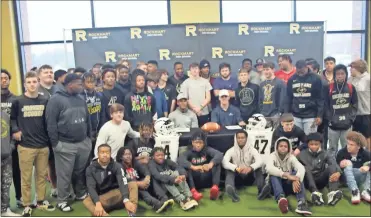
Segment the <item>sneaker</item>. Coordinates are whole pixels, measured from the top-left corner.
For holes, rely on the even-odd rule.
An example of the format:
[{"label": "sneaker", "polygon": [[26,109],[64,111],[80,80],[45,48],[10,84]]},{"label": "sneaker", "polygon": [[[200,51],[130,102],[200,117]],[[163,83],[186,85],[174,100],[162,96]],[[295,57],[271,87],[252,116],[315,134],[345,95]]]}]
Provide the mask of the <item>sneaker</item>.
[{"label": "sneaker", "polygon": [[306,203],[302,201],[300,201],[299,200],[298,205],[295,211],[295,212],[302,215],[312,215],[312,213],[309,209]]},{"label": "sneaker", "polygon": [[210,190],[210,199],[212,200],[216,200],[219,196],[219,187],[217,185],[213,185]]},{"label": "sneaker", "polygon": [[189,199],[184,199],[184,200],[180,202],[180,205],[183,210],[186,211],[194,207],[195,207],[194,202],[191,202],[191,199],[187,198]]},{"label": "sneaker", "polygon": [[201,200],[203,196],[201,192],[200,194],[194,187],[191,191],[193,199],[197,201],[200,201]]},{"label": "sneaker", "polygon": [[17,199],[16,202],[16,207],[19,208],[24,208],[22,197],[21,199]]},{"label": "sneaker", "polygon": [[58,203],[57,206],[57,208],[63,212],[69,212],[73,211],[73,208],[66,202],[61,202],[63,203]]},{"label": "sneaker", "polygon": [[360,202],[360,194],[358,189],[354,189],[356,190],[352,190],[352,196],[351,200],[352,204],[359,204]]},{"label": "sneaker", "polygon": [[25,217],[31,217],[32,213],[32,208],[29,206],[25,207],[25,208],[22,213],[22,216]]},{"label": "sneaker", "polygon": [[282,214],[283,213],[287,213],[288,211],[288,200],[286,198],[282,197],[281,197],[278,202],[278,206]]},{"label": "sneaker", "polygon": [[328,205],[333,206],[334,206],[341,200],[343,196],[342,191],[338,190],[336,191],[332,191],[329,193],[328,194]]},{"label": "sneaker", "polygon": [[[89,196],[88,195],[86,192],[83,196],[79,197],[76,196],[75,199],[79,201],[82,201]],[[71,197],[71,194],[70,195]]]},{"label": "sneaker", "polygon": [[51,197],[57,198],[58,193],[56,188],[52,188],[50,194]]},{"label": "sneaker", "polygon": [[270,183],[266,183],[262,189],[260,191],[257,198],[259,199],[257,200],[263,200],[269,197],[271,192],[271,188]]},{"label": "sneaker", "polygon": [[174,202],[174,201],[175,200],[172,199],[162,202],[161,206],[156,210],[156,213],[160,213],[168,208],[173,206]]},{"label": "sneaker", "polygon": [[239,202],[240,200],[240,198],[236,192],[235,188],[230,185],[226,185],[226,191],[228,195],[232,200],[232,202]]},{"label": "sneaker", "polygon": [[8,209],[6,211],[1,213],[1,216],[4,217],[18,217],[22,215],[15,213],[10,210],[10,208],[6,208]]},{"label": "sneaker", "polygon": [[135,217],[136,215],[135,214],[128,211],[126,212],[128,212],[128,216],[131,217]]},{"label": "sneaker", "polygon": [[50,203],[48,200],[44,200],[44,201],[37,202],[37,208],[43,210],[50,211],[54,211],[55,209],[56,208],[52,205]]},{"label": "sneaker", "polygon": [[189,204],[193,207],[197,207],[199,205],[197,201],[193,199],[190,199]]},{"label": "sneaker", "polygon": [[322,193],[315,191],[316,192],[312,192],[311,196],[312,202],[313,203],[318,206],[320,206],[324,205],[324,201],[322,197],[323,196]]},{"label": "sneaker", "polygon": [[371,198],[370,197],[371,193],[370,195],[370,189],[366,189],[368,190],[364,190],[361,194],[362,199],[367,202],[370,203],[371,203]]}]

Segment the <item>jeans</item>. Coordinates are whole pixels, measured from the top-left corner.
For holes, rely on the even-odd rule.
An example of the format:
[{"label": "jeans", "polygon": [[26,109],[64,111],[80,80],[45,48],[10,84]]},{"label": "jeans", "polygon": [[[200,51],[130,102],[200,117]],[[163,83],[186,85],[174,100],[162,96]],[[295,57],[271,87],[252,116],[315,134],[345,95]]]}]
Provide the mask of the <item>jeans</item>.
[{"label": "jeans", "polygon": [[347,144],[346,136],[351,129],[350,127],[348,130],[333,130],[330,128],[328,128],[329,147],[328,149],[331,156],[335,157],[336,154],[338,150],[338,145],[340,140],[341,147],[344,148]]},{"label": "jeans", "polygon": [[359,189],[358,187],[358,183],[360,186],[363,182],[363,186],[364,190],[369,189],[370,189],[370,173],[369,171],[364,173],[359,170],[361,169],[357,168],[353,168],[352,166],[348,166],[344,168],[344,173],[346,180],[347,185],[350,190],[354,190]]},{"label": "jeans", "polygon": [[[289,194],[293,194],[293,192],[292,181],[286,180],[279,177],[274,176],[270,176],[270,180],[272,185],[272,187],[274,194],[275,200],[277,201],[282,197]],[[298,201],[305,201],[305,192],[304,183],[302,182],[301,181],[300,192],[296,193],[295,194]]]},{"label": "jeans", "polygon": [[[177,202],[180,202],[192,196],[192,194],[188,185],[186,181],[183,181],[179,184],[172,184],[174,185],[164,184],[164,185],[166,189],[171,195],[173,197],[174,197]],[[179,176],[179,175],[178,171],[174,171],[172,174],[172,176]]]},{"label": "jeans", "polygon": [[295,125],[299,127],[304,131],[306,135],[310,135],[308,134],[313,133],[317,132],[317,125],[313,122],[315,122],[315,118],[300,118],[294,117],[294,121]]}]

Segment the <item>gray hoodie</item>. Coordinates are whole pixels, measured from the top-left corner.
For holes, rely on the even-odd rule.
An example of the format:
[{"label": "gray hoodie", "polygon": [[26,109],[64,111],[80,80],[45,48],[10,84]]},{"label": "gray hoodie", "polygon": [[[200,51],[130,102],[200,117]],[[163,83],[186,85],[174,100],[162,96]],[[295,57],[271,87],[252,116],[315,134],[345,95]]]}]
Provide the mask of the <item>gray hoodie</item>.
[{"label": "gray hoodie", "polygon": [[8,113],[4,110],[1,110],[1,160],[4,160],[11,156],[13,147],[12,149],[10,134],[10,117]]},{"label": "gray hoodie", "polygon": [[357,77],[353,77],[351,76],[348,81],[350,83],[356,88],[358,100],[358,108],[357,115],[370,115],[370,88],[370,73],[366,72]]},{"label": "gray hoodie", "polygon": [[237,142],[236,135],[234,137],[234,145],[232,148],[228,149],[224,156],[222,163],[223,167],[227,170],[236,171],[234,170],[238,167],[246,167],[250,166],[253,170],[255,170],[263,166],[263,161],[261,156],[257,150],[252,146],[248,144],[248,139],[246,142],[245,146],[241,149],[238,144]]},{"label": "gray hoodie", "polygon": [[[296,172],[296,176],[298,176],[299,177],[301,182],[303,181],[305,174],[305,169],[304,167],[297,159],[292,153],[292,147],[290,141],[285,137],[281,137],[276,141],[275,146],[275,150],[274,152],[270,154],[270,158],[267,159],[266,166],[266,170],[268,174],[272,176],[280,177],[282,178],[284,173],[287,172],[291,173],[294,169]],[[279,157],[278,150],[277,152],[278,142],[282,140],[285,140],[289,145],[289,152],[288,152],[283,160]]]}]

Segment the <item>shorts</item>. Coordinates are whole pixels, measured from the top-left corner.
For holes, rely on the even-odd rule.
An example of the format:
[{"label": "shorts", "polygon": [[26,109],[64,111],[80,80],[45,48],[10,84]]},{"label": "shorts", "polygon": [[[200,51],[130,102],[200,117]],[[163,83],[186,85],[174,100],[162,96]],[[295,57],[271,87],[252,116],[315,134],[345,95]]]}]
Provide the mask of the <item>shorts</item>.
[{"label": "shorts", "polygon": [[371,115],[357,115],[355,120],[353,124],[353,131],[359,132],[364,136],[367,138],[369,138],[371,134],[369,133],[371,132],[370,127]]}]

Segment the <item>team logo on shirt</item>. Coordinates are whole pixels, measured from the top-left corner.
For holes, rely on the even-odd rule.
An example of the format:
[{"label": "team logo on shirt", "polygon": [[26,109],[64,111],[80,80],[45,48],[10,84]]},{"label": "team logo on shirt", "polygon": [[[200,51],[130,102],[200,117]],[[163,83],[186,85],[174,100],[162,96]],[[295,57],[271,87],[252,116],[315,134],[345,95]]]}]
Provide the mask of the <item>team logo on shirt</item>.
[{"label": "team logo on shirt", "polygon": [[9,131],[9,126],[7,122],[3,119],[1,119],[1,138],[3,138],[7,137],[8,133],[9,135],[8,129]]},{"label": "team logo on shirt", "polygon": [[23,113],[23,117],[39,117],[43,116],[44,111],[45,107],[45,105],[25,105],[21,110]]},{"label": "team logo on shirt", "polygon": [[297,83],[292,85],[293,89],[297,90],[296,91],[296,93],[293,93],[293,96],[296,97],[311,97],[311,91],[310,93],[308,89],[311,89],[312,85],[313,84],[307,83]]},{"label": "team logo on shirt", "polygon": [[250,105],[253,101],[255,97],[254,94],[253,90],[249,88],[243,88],[238,94],[240,99],[241,105],[245,106]]},{"label": "team logo on shirt", "polygon": [[267,85],[263,86],[264,94],[263,104],[272,104],[273,102],[272,97],[272,93],[274,86],[270,84],[265,84]]}]

